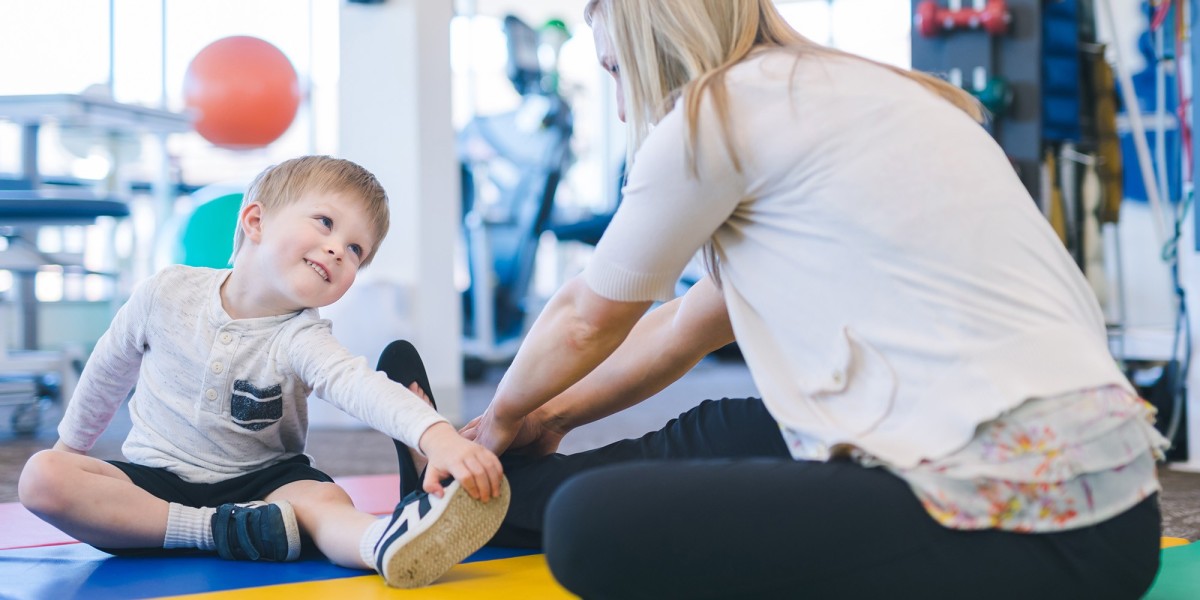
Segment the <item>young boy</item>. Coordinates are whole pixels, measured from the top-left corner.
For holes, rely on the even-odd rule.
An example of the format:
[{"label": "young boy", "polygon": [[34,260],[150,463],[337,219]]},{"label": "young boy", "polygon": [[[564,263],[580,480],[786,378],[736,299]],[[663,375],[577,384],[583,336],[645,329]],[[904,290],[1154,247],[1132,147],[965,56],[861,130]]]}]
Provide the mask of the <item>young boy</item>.
[{"label": "young boy", "polygon": [[[177,266],[165,269],[138,287],[98,342],[59,427],[60,439],[54,447],[30,457],[19,482],[19,499],[31,512],[80,540],[114,554],[162,553],[177,549],[216,551],[224,558],[280,561],[298,558],[303,533],[335,564],[378,571],[392,587],[415,587],[428,584],[486,542],[501,524],[510,494],[496,455],[463,438],[432,407],[415,381],[409,391],[342,347],[316,309],[339,300],[373,257],[389,226],[386,193],[373,175],[352,162],[318,155],[289,160],[266,170],[250,185],[239,214],[231,270],[217,270]],[[348,495],[304,455],[307,427],[306,397],[312,392],[424,455],[429,460],[424,492],[404,498],[390,519],[356,511]],[[129,462],[100,460],[85,456],[131,389],[131,430],[122,450]]]}]

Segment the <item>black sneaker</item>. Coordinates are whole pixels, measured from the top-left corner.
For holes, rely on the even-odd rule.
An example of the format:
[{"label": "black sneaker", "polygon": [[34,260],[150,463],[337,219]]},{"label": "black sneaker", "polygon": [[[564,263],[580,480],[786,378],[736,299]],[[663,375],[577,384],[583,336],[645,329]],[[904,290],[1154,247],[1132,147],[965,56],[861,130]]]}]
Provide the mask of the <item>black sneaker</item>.
[{"label": "black sneaker", "polygon": [[[413,345],[406,340],[398,340],[388,345],[383,351],[377,364],[377,370],[385,373],[388,378],[407,387],[416,381],[436,410],[436,405],[421,357]],[[417,472],[409,447],[397,440],[393,440],[396,450],[399,464],[400,486],[400,497],[404,498],[421,489],[422,474]]]},{"label": "black sneaker", "polygon": [[292,561],[299,557],[301,548],[299,527],[292,506],[286,500],[269,503],[256,501],[245,503],[231,503],[218,506],[212,520],[212,531],[217,551],[221,557],[230,560]]},{"label": "black sneaker", "polygon": [[398,504],[382,537],[375,545],[376,568],[389,586],[400,588],[415,588],[430,584],[491,539],[501,525],[510,501],[510,490],[506,477],[502,482],[500,495],[486,503],[476,500],[456,480],[446,485],[443,497],[439,498],[422,491],[409,494]]}]

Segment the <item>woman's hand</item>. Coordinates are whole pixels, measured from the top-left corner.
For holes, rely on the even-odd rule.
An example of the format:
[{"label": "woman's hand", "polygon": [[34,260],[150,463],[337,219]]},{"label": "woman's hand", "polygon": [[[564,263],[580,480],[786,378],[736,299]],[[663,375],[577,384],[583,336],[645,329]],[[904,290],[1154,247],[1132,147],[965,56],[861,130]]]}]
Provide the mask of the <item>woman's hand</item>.
[{"label": "woman's hand", "polygon": [[[498,455],[503,454],[514,443],[522,429],[525,421],[529,417],[522,417],[516,420],[510,420],[498,418],[494,408],[496,403],[492,402],[483,414],[464,427],[463,436],[474,441]],[[468,428],[471,432],[467,433]]]},{"label": "woman's hand", "polygon": [[[521,420],[519,428],[509,444],[507,452],[515,454],[525,454],[535,456],[543,456],[555,453],[567,432],[554,428],[549,421],[541,416],[541,411],[535,411]],[[484,416],[482,415],[472,420],[459,431],[465,438],[476,441],[480,433]]]}]

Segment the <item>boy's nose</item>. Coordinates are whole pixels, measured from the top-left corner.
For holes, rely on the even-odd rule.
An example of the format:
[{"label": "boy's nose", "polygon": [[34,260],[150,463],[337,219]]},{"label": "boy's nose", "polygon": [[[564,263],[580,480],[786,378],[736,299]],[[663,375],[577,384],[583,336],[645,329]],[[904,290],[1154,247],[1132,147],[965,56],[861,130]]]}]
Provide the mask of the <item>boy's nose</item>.
[{"label": "boy's nose", "polygon": [[334,249],[331,248],[327,249],[328,254],[329,254],[335,257],[337,261],[341,261],[342,257],[336,253]]}]

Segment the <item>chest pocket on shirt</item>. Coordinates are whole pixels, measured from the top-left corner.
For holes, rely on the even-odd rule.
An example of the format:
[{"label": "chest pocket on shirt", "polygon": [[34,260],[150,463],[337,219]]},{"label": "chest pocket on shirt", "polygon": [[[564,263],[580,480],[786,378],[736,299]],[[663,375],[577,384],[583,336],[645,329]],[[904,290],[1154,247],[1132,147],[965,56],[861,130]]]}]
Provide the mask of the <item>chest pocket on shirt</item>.
[{"label": "chest pocket on shirt", "polygon": [[235,380],[233,393],[230,404],[232,421],[245,429],[253,431],[259,431],[279,421],[282,417],[283,413],[282,390],[279,384],[261,388],[257,387],[245,380]]},{"label": "chest pocket on shirt", "polygon": [[896,383],[895,372],[884,356],[867,342],[859,338],[848,328],[843,328],[843,337],[836,346],[834,364],[838,366],[825,379],[803,391],[813,402],[813,407],[831,423],[843,431],[855,435],[864,435],[877,427],[889,414],[894,403]]}]

